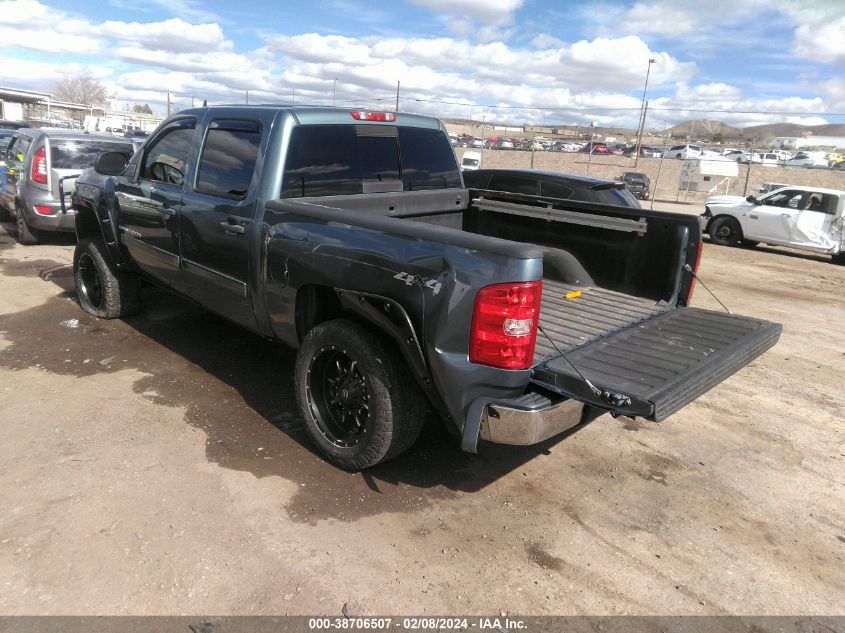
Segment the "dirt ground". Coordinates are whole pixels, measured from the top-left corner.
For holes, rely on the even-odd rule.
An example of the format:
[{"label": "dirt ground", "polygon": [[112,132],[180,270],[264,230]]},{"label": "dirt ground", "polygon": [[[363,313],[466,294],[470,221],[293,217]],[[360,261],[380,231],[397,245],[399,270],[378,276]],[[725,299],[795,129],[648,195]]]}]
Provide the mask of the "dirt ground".
[{"label": "dirt ground", "polygon": [[[272,345],[161,291],[145,290],[143,315],[120,321],[99,321],[83,313],[76,303],[71,271],[72,237],[33,247],[17,246],[6,223],[0,231],[0,465],[2,512],[0,516],[0,614],[340,614],[345,602],[353,614],[845,614],[845,469],[843,375],[845,368],[845,267],[783,249],[729,249],[706,244],[701,277],[734,311],[782,322],[784,329],[780,345],[662,424],[603,416],[589,426],[531,448],[484,445],[478,457],[461,453],[454,439],[430,429],[409,454],[362,474],[346,474],[319,460],[308,444],[293,402],[293,351]],[[694,304],[719,308],[699,285]]]}]

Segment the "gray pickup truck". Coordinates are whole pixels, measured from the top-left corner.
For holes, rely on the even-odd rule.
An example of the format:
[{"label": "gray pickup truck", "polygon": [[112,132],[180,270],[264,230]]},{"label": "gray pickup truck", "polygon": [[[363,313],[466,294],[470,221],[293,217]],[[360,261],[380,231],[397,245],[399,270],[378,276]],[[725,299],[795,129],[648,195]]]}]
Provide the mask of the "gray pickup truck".
[{"label": "gray pickup truck", "polygon": [[81,308],[101,318],[123,317],[139,309],[141,279],[182,294],[256,334],[299,348],[293,379],[305,427],[321,455],[344,469],[362,469],[399,454],[413,444],[432,409],[459,438],[465,451],[476,451],[479,439],[506,444],[535,444],[606,412],[661,421],[751,361],[777,341],[781,326],[761,320],[689,307],[702,242],[697,217],[580,202],[465,188],[444,126],[436,119],[404,114],[321,108],[221,106],[183,111],[165,121],[128,163],[121,153],[105,153],[77,179],[73,197],[78,243],[73,260]]}]

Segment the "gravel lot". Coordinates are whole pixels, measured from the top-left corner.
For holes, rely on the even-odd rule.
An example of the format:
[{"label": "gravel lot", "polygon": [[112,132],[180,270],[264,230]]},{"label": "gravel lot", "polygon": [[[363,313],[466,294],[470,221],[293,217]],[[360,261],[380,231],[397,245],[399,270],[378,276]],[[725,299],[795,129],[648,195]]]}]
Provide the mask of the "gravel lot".
[{"label": "gravel lot", "polygon": [[[479,456],[462,454],[453,439],[429,429],[410,454],[362,474],[348,474],[330,467],[311,452],[295,409],[292,382],[293,351],[271,345],[181,300],[153,289],[145,291],[145,313],[124,321],[99,321],[83,313],[76,303],[71,271],[72,237],[33,247],[17,246],[6,223],[0,230],[0,405],[4,431],[0,444],[3,512],[0,516],[0,612],[7,614],[339,614],[345,602],[352,614],[438,614],[845,614],[845,471],[843,375],[845,368],[845,268],[780,248],[729,249],[706,245],[701,271],[704,281],[734,310],[784,323],[780,345],[662,424],[603,416],[591,425],[533,448],[484,446]],[[717,305],[699,286],[694,304],[716,309]]]}]

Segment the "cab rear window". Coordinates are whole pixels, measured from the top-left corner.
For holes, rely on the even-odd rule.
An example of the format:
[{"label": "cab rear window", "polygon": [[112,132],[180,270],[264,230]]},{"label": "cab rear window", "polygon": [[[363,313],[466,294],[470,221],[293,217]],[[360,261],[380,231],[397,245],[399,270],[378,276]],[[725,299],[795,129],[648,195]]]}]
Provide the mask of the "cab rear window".
[{"label": "cab rear window", "polygon": [[134,150],[131,143],[124,143],[66,140],[52,140],[51,145],[51,168],[58,169],[82,169],[92,166],[99,154],[109,151],[126,153],[127,158],[132,156]]},{"label": "cab rear window", "polygon": [[367,125],[324,125],[320,126],[300,126],[293,130],[285,164],[281,194],[283,198],[329,196],[381,192],[452,188],[460,187],[460,177],[452,149],[445,134],[437,130]]}]

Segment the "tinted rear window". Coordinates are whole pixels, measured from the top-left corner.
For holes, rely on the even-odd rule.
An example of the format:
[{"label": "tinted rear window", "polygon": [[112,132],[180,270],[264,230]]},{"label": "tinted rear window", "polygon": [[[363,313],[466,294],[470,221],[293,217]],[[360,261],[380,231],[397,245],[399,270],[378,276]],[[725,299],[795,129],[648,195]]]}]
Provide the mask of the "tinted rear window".
[{"label": "tinted rear window", "polygon": [[538,182],[536,177],[512,174],[498,174],[494,173],[491,178],[489,189],[499,191],[510,192],[531,195],[537,195],[538,191]]},{"label": "tinted rear window", "polygon": [[128,158],[132,156],[134,150],[131,143],[118,143],[81,140],[52,140],[50,144],[51,154],[51,168],[58,169],[80,169],[92,166],[99,154],[109,151],[123,152]]},{"label": "tinted rear window", "polygon": [[303,126],[293,129],[283,177],[282,198],[360,194],[364,192],[364,182],[369,183],[367,191],[377,191],[382,183],[386,192],[400,187],[406,191],[460,187],[460,176],[448,137],[438,130],[376,126],[328,125],[324,126]]},{"label": "tinted rear window", "polygon": [[609,189],[605,190],[592,190],[584,192],[585,200],[605,204],[637,208],[641,208],[639,201],[628,191],[624,189]]},{"label": "tinted rear window", "polygon": [[548,196],[548,197],[565,199],[573,197],[574,189],[570,187],[557,182],[547,181],[540,181],[540,192],[542,196]]},{"label": "tinted rear window", "polygon": [[357,136],[353,126],[330,125],[328,126],[307,126],[297,127],[293,130],[285,164],[282,189],[282,197],[307,197],[358,194],[363,192],[361,173],[361,162],[358,155]]},{"label": "tinted rear window", "polygon": [[446,135],[439,130],[416,128],[399,128],[399,139],[402,161],[402,178],[404,191],[432,189],[459,188],[461,181],[453,151]]}]

